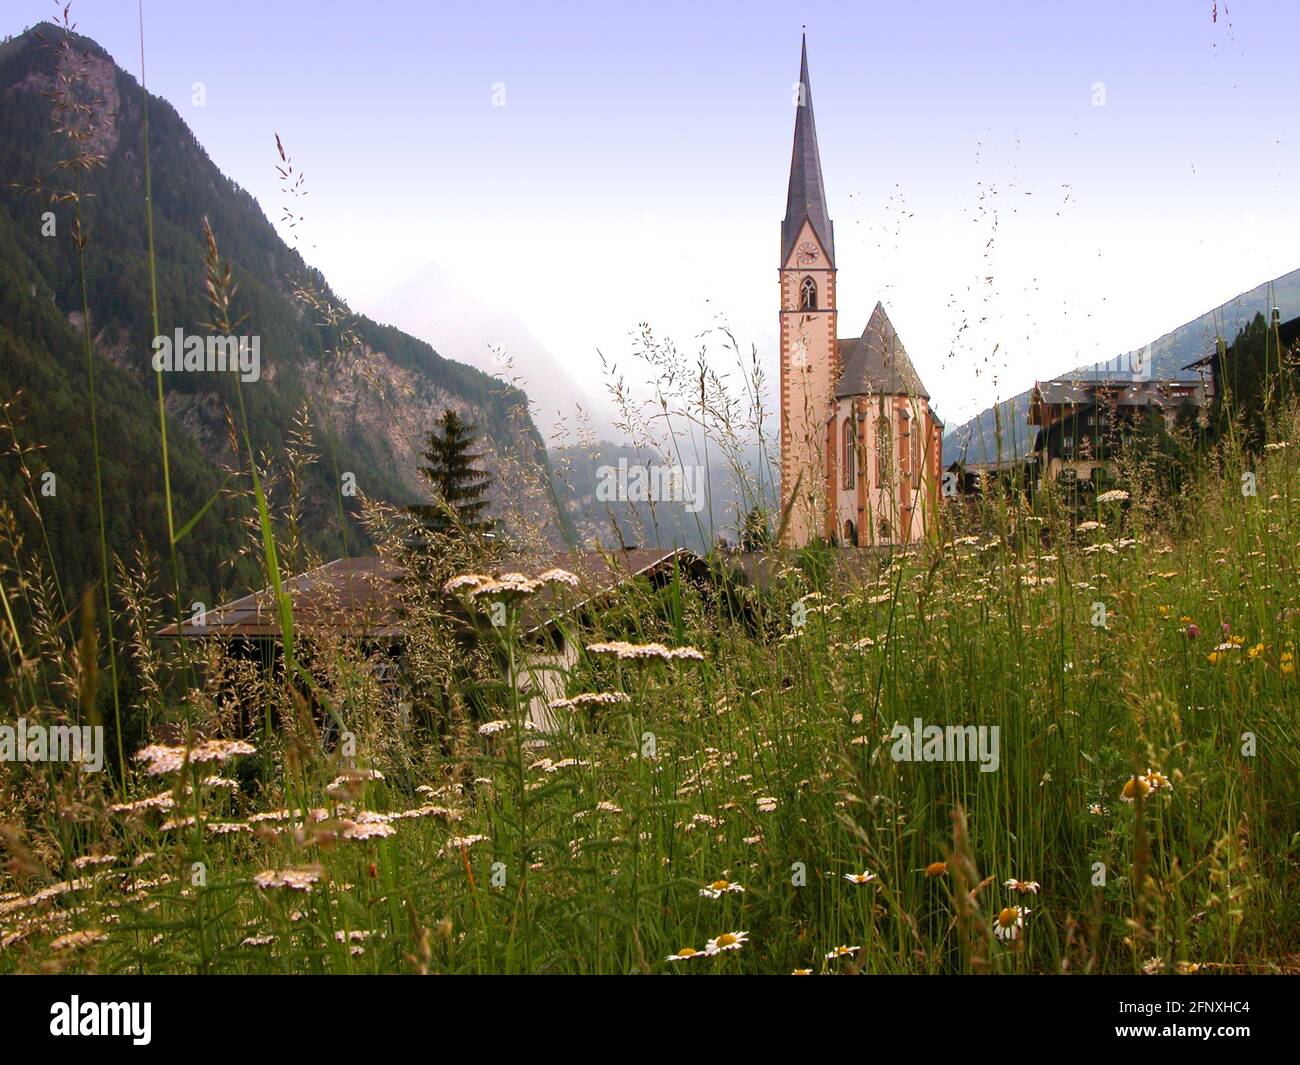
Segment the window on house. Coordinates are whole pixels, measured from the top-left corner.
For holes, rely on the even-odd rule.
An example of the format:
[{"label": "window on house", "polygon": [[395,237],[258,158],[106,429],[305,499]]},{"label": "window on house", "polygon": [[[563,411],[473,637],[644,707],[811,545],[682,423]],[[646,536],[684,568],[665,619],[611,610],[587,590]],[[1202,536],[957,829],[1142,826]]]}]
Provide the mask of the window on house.
[{"label": "window on house", "polygon": [[847,489],[855,488],[856,472],[856,444],[853,420],[851,414],[843,423],[842,440],[843,456],[842,460],[843,470],[843,486]]},{"label": "window on house", "polygon": [[810,277],[805,277],[801,284],[800,293],[800,309],[805,310],[817,310],[817,287],[815,281]]},{"label": "window on house", "polygon": [[858,538],[855,523],[851,520],[846,520],[844,528],[844,542],[848,545],[856,547],[858,544]]},{"label": "window on house", "polygon": [[882,517],[878,523],[878,537],[880,542],[887,542],[891,539],[892,531],[890,523],[888,519]]}]

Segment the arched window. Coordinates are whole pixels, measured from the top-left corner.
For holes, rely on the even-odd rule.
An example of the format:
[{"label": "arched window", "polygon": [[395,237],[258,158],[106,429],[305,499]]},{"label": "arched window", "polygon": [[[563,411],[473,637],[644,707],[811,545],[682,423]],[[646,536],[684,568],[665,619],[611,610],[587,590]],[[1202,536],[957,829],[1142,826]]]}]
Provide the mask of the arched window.
[{"label": "arched window", "polygon": [[855,488],[856,476],[856,444],[853,419],[851,415],[843,422],[842,443],[843,488],[850,489]]},{"label": "arched window", "polygon": [[891,483],[890,470],[892,466],[892,443],[893,435],[887,412],[881,415],[877,422],[877,473],[876,478],[878,487],[886,487]]},{"label": "arched window", "polygon": [[890,541],[891,537],[891,525],[887,518],[881,517],[878,523],[878,534],[879,542],[886,543]]},{"label": "arched window", "polygon": [[913,489],[919,491],[922,472],[922,437],[920,425],[913,427],[911,434],[911,468]]},{"label": "arched window", "polygon": [[802,281],[800,289],[800,310],[817,310],[817,287],[815,281],[809,276]]},{"label": "arched window", "polygon": [[852,520],[846,520],[844,527],[844,540],[845,544],[856,547],[859,546],[856,526]]}]

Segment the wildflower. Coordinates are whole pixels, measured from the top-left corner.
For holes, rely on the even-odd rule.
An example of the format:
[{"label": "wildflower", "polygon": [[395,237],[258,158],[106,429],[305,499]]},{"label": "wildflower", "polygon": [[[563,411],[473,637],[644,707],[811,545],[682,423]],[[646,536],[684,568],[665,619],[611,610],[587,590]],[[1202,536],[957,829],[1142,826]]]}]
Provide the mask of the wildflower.
[{"label": "wildflower", "polygon": [[1200,637],[1200,629],[1195,623],[1188,623],[1184,631],[1189,639],[1194,639]]},{"label": "wildflower", "polygon": [[1145,799],[1152,787],[1144,776],[1135,776],[1126,782],[1121,792],[1121,800],[1127,803],[1134,803],[1139,797]]},{"label": "wildflower", "polygon": [[491,735],[504,730],[510,727],[510,722],[506,720],[494,720],[483,724],[478,729],[479,734],[484,735]]},{"label": "wildflower", "polygon": [[50,949],[57,951],[68,949],[80,949],[108,940],[108,934],[99,930],[82,930],[72,932],[58,937],[50,943]]},{"label": "wildflower", "polygon": [[449,839],[446,846],[450,849],[460,849],[467,848],[486,839],[486,836],[479,834],[476,834],[463,837],[453,837]]},{"label": "wildflower", "polygon": [[779,802],[773,797],[759,797],[756,801],[757,808],[759,812],[768,813],[775,811]]},{"label": "wildflower", "polygon": [[1108,812],[1104,806],[1100,803],[1093,803],[1088,806],[1088,813],[1097,816],[1105,816]]},{"label": "wildflower", "polygon": [[1115,489],[1103,493],[1097,496],[1097,502],[1101,503],[1122,502],[1127,501],[1130,497],[1127,491],[1120,489]]},{"label": "wildflower", "polygon": [[542,587],[541,582],[527,578],[523,574],[511,572],[480,583],[470,589],[468,595],[473,598],[492,596],[499,598],[521,598],[533,594]]},{"label": "wildflower", "polygon": [[480,574],[463,574],[455,577],[445,582],[442,589],[444,593],[452,593],[465,588],[473,588],[490,581],[490,577]]},{"label": "wildflower", "polygon": [[88,855],[77,858],[73,862],[73,867],[78,870],[82,870],[93,866],[111,864],[118,860],[116,855]]},{"label": "wildflower", "polygon": [[1081,532],[1089,532],[1103,527],[1101,522],[1091,520],[1080,523],[1076,528],[1076,531]]},{"label": "wildflower", "polygon": [[699,891],[699,896],[718,899],[725,893],[743,893],[745,889],[738,883],[723,879],[718,879]]},{"label": "wildflower", "polygon": [[579,694],[569,698],[556,700],[551,703],[552,708],[577,708],[585,706],[600,706],[630,703],[630,696],[622,692],[589,692]]},{"label": "wildflower", "polygon": [[241,947],[253,947],[269,945],[276,941],[277,936],[270,934],[265,935],[249,936],[243,939],[240,944]]},{"label": "wildflower", "polygon": [[255,875],[254,882],[258,887],[264,890],[281,887],[296,891],[311,892],[313,884],[319,881],[323,873],[322,866],[309,866],[282,870],[266,870]]},{"label": "wildflower", "polygon": [[828,960],[832,960],[846,956],[851,957],[859,951],[861,947],[855,946],[840,945],[829,952],[824,956]]},{"label": "wildflower", "polygon": [[1023,908],[1019,906],[1009,906],[1002,909],[996,917],[994,931],[998,938],[1009,941],[1018,939],[1024,926],[1023,918],[1031,911],[1027,908]]},{"label": "wildflower", "polygon": [[1265,644],[1260,642],[1250,648],[1247,653],[1248,659],[1253,661],[1261,655],[1265,649]]},{"label": "wildflower", "polygon": [[544,572],[537,577],[537,581],[543,584],[552,583],[563,584],[573,587],[577,587],[579,583],[578,577],[571,572],[558,568],[553,568]]},{"label": "wildflower", "polygon": [[1145,779],[1151,791],[1172,791],[1172,784],[1168,778],[1162,772],[1148,769],[1146,774]]},{"label": "wildflower", "polygon": [[744,931],[724,933],[715,938],[708,941],[704,952],[710,955],[715,955],[728,950],[738,950],[747,942],[748,932]]},{"label": "wildflower", "polygon": [[600,654],[604,653],[613,654],[622,660],[629,660],[658,658],[665,661],[681,659],[703,660],[704,654],[693,647],[668,648],[661,643],[633,644],[623,641],[613,641],[587,645],[588,652]]},{"label": "wildflower", "polygon": [[384,821],[366,821],[359,823],[348,821],[341,833],[342,838],[349,840],[357,840],[362,841],[374,838],[386,838],[394,835],[396,830]]},{"label": "wildflower", "polygon": [[799,976],[809,976],[813,974],[812,968],[804,969],[797,968],[792,971],[792,975]]},{"label": "wildflower", "polygon": [[1022,894],[1027,893],[1037,894],[1041,885],[1035,881],[1021,881],[1013,878],[1006,881],[1004,887]]},{"label": "wildflower", "polygon": [[1265,450],[1270,451],[1282,450],[1289,446],[1289,442],[1281,441],[1283,442],[1272,442],[1265,444]]},{"label": "wildflower", "polygon": [[1280,670],[1285,675],[1289,675],[1295,672],[1295,665],[1292,651],[1284,651],[1280,658]]},{"label": "wildflower", "polygon": [[930,863],[925,869],[924,872],[927,877],[935,877],[943,875],[947,872],[947,862],[942,860]]},{"label": "wildflower", "polygon": [[256,748],[244,741],[216,739],[200,742],[192,747],[160,745],[156,744],[147,746],[134,754],[134,760],[148,763],[145,769],[146,774],[151,776],[162,775],[180,770],[186,763],[223,762],[235,756],[256,754]]},{"label": "wildflower", "polygon": [[678,949],[677,953],[667,956],[666,960],[670,962],[684,961],[696,957],[706,956],[706,952],[697,950],[689,946]]},{"label": "wildflower", "polygon": [[865,870],[862,874],[848,873],[844,874],[844,878],[852,883],[861,885],[875,880],[875,875]]}]

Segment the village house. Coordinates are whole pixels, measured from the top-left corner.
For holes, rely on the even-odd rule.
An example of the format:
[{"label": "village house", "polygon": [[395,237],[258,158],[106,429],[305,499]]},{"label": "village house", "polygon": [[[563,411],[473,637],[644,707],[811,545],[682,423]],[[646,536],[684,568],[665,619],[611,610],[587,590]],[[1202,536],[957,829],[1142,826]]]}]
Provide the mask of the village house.
[{"label": "village house", "polygon": [[1166,380],[1136,380],[1130,376],[1088,378],[1070,378],[1035,383],[1030,397],[1029,424],[1038,427],[1033,448],[1038,483],[1051,482],[1094,488],[1114,474],[1116,458],[1125,434],[1137,426],[1140,420],[1156,413],[1171,430],[1181,415],[1203,423],[1211,393],[1205,381],[1172,379]]},{"label": "village house", "polygon": [[[681,576],[700,579],[707,568],[699,557],[684,549],[633,549],[611,552],[589,550],[561,553],[547,559],[502,559],[492,566],[493,573],[523,572],[530,575],[558,568],[574,575],[576,585],[550,585],[520,602],[517,634],[521,649],[514,669],[520,692],[528,692],[530,718],[540,734],[552,730],[561,722],[551,711],[550,704],[565,695],[566,676],[581,652],[580,628],[618,593],[637,581],[648,589],[662,589]],[[389,664],[385,677],[399,673],[412,588],[406,571],[377,556],[337,559],[286,580],[283,586],[292,606],[295,632],[328,634],[357,641]],[[278,660],[282,636],[272,590],[266,588],[157,631],[157,638],[220,640],[232,653],[260,661],[269,669]],[[449,613],[463,612],[460,601],[449,596],[443,600]],[[506,682],[512,679],[505,659],[501,663]],[[467,631],[472,631],[471,619],[466,615]]]}]

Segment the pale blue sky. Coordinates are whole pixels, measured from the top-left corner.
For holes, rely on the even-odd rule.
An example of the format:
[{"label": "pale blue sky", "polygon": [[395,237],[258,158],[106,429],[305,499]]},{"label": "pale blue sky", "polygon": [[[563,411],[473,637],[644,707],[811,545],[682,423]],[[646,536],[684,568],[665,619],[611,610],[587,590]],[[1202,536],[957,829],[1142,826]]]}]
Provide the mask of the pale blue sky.
[{"label": "pale blue sky", "polygon": [[[647,321],[685,346],[720,315],[774,360],[778,240],[789,161],[801,23],[808,29],[813,98],[840,267],[841,336],[859,333],[873,304],[882,299],[949,426],[1040,378],[1138,346],[1239,292],[1300,265],[1300,69],[1300,4],[1279,2],[1214,2],[960,3],[657,3],[636,14],[610,3],[229,1],[144,2],[149,89],[173,102],[218,165],[279,217],[273,134],[278,131],[308,180],[302,251],[363,312],[430,260],[482,300],[518,315],[574,374],[591,377],[597,348],[619,357],[638,322]],[[72,14],[128,71],[140,72],[135,0],[83,0]],[[47,0],[5,0],[0,33],[15,33],[55,10]],[[205,83],[206,106],[192,104],[192,84]],[[505,107],[492,106],[495,84],[504,84]]]}]

